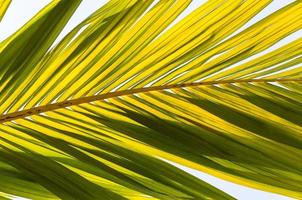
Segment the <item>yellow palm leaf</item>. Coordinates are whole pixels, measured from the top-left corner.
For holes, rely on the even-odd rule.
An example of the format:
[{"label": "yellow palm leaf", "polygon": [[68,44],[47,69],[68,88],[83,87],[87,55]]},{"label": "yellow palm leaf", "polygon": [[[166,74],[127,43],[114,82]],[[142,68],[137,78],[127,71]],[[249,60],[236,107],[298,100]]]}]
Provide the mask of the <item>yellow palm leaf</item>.
[{"label": "yellow palm leaf", "polygon": [[11,2],[11,0],[1,0],[0,3],[0,21],[1,21],[7,9]]},{"label": "yellow palm leaf", "polygon": [[[111,0],[68,33],[57,45],[53,43],[81,2],[73,0],[52,1],[23,27],[0,44],[0,198],[9,199],[12,195],[35,199],[235,199],[224,192],[174,166],[174,162],[239,184],[300,199],[302,198],[302,69],[301,65],[302,39],[298,39],[271,50],[278,42],[302,28],[302,1],[296,0],[245,29],[240,29],[271,3],[271,0],[230,0],[207,1],[177,23],[173,24],[193,1],[187,0],[161,1],[145,0]],[[1,1],[0,6],[0,17],[4,14],[10,1]]]}]

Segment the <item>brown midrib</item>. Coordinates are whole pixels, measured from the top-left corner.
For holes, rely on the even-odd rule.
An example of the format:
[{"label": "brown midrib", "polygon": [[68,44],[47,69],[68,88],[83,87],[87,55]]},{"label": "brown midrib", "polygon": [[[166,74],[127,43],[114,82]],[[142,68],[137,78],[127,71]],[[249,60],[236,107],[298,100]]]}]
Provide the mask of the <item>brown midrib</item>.
[{"label": "brown midrib", "polygon": [[247,79],[243,80],[229,80],[213,81],[193,83],[174,84],[168,85],[158,86],[154,86],[145,88],[141,88],[126,90],[118,91],[102,94],[92,96],[77,98],[79,99],[66,100],[66,101],[49,104],[28,109],[11,113],[0,115],[0,124],[5,122],[10,121],[45,112],[80,104],[85,103],[94,102],[92,101],[102,100],[115,97],[134,94],[155,91],[159,91],[167,89],[172,89],[188,87],[192,87],[206,85],[224,84],[237,83],[255,83],[260,82],[264,83],[273,82],[302,82],[302,79]]}]

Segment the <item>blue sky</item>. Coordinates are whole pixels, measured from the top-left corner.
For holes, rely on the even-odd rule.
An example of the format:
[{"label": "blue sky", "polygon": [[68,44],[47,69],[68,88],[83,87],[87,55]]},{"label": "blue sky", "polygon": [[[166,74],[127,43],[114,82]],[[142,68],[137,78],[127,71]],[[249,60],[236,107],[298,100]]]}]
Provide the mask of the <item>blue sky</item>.
[{"label": "blue sky", "polygon": [[[13,0],[12,4],[9,9],[0,25],[0,41],[1,41],[13,33],[19,28],[36,13],[51,0]],[[176,165],[176,166],[201,179],[210,183],[218,188],[223,190],[238,199],[243,200],[289,200],[289,198],[274,194],[260,191],[248,188],[222,180],[198,171],[182,166]],[[72,18],[59,37],[58,41],[70,30],[78,23],[106,2],[107,1],[101,0],[83,0],[83,2],[80,6],[78,10]],[[293,1],[289,0],[274,0],[271,5],[266,8],[259,14],[243,27],[241,30],[247,27],[273,12]],[[280,42],[264,52],[270,51],[291,41],[300,37],[302,32],[299,31],[286,38]],[[178,21],[191,11],[204,2],[206,0],[194,0],[192,4],[189,7],[177,20]]]}]

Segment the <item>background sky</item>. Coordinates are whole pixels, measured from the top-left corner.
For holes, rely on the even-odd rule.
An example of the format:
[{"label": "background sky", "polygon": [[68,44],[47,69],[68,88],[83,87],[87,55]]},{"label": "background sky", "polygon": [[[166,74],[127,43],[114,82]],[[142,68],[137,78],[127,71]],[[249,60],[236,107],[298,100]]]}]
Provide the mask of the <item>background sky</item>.
[{"label": "background sky", "polygon": [[[0,25],[0,41],[3,40],[14,32],[23,25],[51,0],[12,0],[12,3],[9,8]],[[183,166],[175,165],[178,167],[226,192],[240,200],[291,200],[289,198],[274,194],[252,189],[228,182],[195,170]],[[107,2],[106,0],[83,0],[83,2],[80,6],[63,31],[56,42],[60,41],[67,33],[69,31],[94,11]],[[271,4],[239,30],[236,32],[239,32],[254,23],[273,12],[292,2],[292,0],[274,0]],[[297,31],[297,32],[284,39],[269,49],[264,51],[256,56],[266,53],[302,36],[302,31]],[[192,4],[178,17],[174,23],[180,20],[189,13],[200,5],[206,1],[204,0],[193,0]],[[23,198],[16,198],[16,199],[20,200]]]}]

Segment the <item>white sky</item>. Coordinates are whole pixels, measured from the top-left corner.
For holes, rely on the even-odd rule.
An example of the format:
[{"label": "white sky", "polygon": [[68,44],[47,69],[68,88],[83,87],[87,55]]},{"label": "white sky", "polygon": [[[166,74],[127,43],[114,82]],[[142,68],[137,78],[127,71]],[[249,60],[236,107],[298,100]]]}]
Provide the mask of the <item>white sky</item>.
[{"label": "white sky", "polygon": [[[9,8],[0,25],[0,42],[13,33],[25,23],[51,0],[12,0],[12,3]],[[291,200],[289,198],[274,194],[252,189],[225,181],[204,173],[181,166],[177,165],[176,166],[201,179],[213,185],[240,200]],[[80,6],[59,37],[59,41],[69,31],[81,21],[102,5],[108,1],[104,0],[83,0],[83,2]],[[243,29],[282,7],[293,0],[274,0],[270,5],[244,26]],[[270,51],[302,36],[302,31],[300,30],[286,38],[272,47],[262,53]],[[206,0],[193,0],[193,3],[189,7],[177,20],[178,21],[191,11],[204,2]],[[15,198],[20,200],[23,198]]]}]

